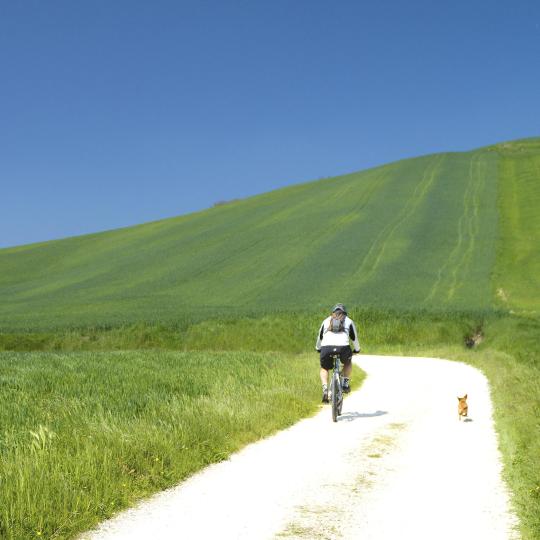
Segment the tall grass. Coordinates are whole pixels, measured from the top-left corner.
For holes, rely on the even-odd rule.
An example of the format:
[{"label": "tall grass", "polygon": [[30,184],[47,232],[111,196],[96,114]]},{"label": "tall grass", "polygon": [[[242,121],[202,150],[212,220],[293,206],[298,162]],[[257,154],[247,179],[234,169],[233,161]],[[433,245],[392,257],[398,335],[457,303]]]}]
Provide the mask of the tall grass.
[{"label": "tall grass", "polygon": [[144,496],[175,484],[207,464],[222,460],[243,445],[287,426],[316,410],[320,399],[317,360],[313,354],[294,356],[284,354],[236,352],[218,353],[148,351],[142,352],[91,353],[0,353],[0,538],[23,540],[40,537],[50,539],[71,538],[75,533],[87,529]]},{"label": "tall grass", "polygon": [[[201,320],[196,318],[190,322],[184,320],[174,324],[154,324],[145,322],[115,327],[64,328],[55,331],[0,333],[0,350],[19,351],[97,351],[150,349],[236,351],[276,351],[295,353],[313,350],[319,325],[328,314],[327,309],[318,311],[276,312],[262,315],[216,316]],[[350,315],[357,323],[363,349],[368,352],[401,343],[444,344],[463,343],[466,336],[485,323],[486,318],[502,316],[492,312],[481,311],[461,312],[442,312],[438,313],[418,311],[401,312],[393,310],[352,309]]]}]

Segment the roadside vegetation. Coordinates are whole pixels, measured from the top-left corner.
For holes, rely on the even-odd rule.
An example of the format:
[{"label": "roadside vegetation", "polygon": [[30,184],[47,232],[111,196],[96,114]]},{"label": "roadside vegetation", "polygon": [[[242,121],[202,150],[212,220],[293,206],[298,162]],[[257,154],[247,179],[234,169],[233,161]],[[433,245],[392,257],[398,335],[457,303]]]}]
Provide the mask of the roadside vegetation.
[{"label": "roadside vegetation", "polygon": [[[206,465],[222,460],[246,444],[284,428],[318,410],[320,400],[318,378],[313,354],[292,355],[281,353],[225,352],[181,352],[152,350],[144,352],[72,353],[1,353],[0,358],[0,534],[1,539],[71,538],[147,495],[174,485]],[[357,373],[355,384],[359,385],[361,378]]]}]

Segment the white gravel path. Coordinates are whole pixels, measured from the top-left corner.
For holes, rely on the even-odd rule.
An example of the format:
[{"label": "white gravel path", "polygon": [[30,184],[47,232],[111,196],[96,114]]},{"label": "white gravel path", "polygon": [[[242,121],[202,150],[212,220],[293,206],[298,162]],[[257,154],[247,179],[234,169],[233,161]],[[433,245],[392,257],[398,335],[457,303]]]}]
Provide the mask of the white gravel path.
[{"label": "white gravel path", "polygon": [[[354,359],[369,375],[361,389],[347,396],[339,423],[333,423],[328,405],[320,413],[274,436],[249,446],[226,461],[209,467],[177,487],[162,493],[105,523],[97,531],[81,536],[87,540],[235,539],[343,539],[488,540],[518,539],[517,520],[510,510],[508,493],[501,479],[501,465],[494,428],[487,380],[479,371],[465,364],[436,359],[372,356],[361,355]],[[469,394],[469,422],[457,421],[457,395]]]}]

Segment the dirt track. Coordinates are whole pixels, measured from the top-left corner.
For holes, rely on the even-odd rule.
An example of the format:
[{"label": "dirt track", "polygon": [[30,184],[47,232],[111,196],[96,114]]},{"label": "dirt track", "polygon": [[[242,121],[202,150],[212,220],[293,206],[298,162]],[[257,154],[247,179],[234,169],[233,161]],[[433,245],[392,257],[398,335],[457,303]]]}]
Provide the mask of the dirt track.
[{"label": "dirt track", "polygon": [[[487,381],[481,373],[466,364],[432,359],[367,356],[361,355],[355,360],[369,375],[361,389],[346,398],[342,416],[337,424],[333,423],[327,405],[319,414],[267,439],[249,446],[228,460],[208,468],[177,487],[161,494],[106,523],[97,531],[82,537],[91,540],[228,539],[371,539],[480,540],[517,539],[516,520],[509,508],[507,492],[500,475],[500,458],[493,426]],[[457,416],[457,394],[469,393],[469,422],[459,422]]]}]

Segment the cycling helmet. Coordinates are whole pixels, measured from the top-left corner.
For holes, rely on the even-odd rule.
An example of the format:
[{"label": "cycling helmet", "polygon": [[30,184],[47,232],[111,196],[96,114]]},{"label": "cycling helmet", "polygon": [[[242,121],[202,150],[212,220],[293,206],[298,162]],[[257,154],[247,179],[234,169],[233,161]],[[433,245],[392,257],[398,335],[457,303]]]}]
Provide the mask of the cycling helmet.
[{"label": "cycling helmet", "polygon": [[337,303],[332,309],[332,313],[333,313],[339,310],[345,312],[343,313],[347,314],[347,310],[344,304],[341,303]]}]

